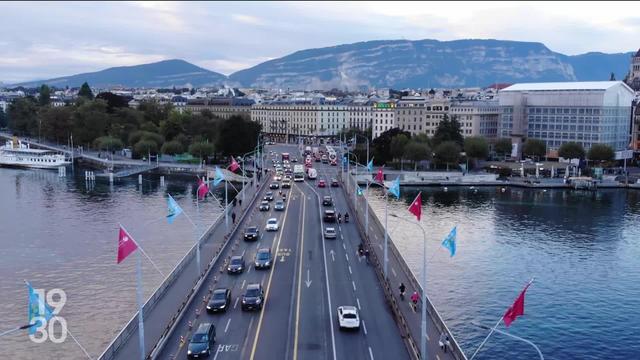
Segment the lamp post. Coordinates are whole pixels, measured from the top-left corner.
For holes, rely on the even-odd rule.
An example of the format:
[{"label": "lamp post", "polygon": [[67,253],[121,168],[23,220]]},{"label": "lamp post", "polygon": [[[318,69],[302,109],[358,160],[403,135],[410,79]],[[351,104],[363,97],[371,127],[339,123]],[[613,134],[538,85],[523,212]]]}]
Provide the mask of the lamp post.
[{"label": "lamp post", "polygon": [[427,359],[426,338],[426,304],[427,306],[426,297],[426,281],[427,277],[426,272],[426,263],[427,241],[426,232],[424,228],[420,222],[412,221],[401,217],[397,215],[392,213],[391,216],[405,221],[418,226],[421,230],[423,235],[423,259],[422,282],[422,295],[421,318],[421,359]]}]

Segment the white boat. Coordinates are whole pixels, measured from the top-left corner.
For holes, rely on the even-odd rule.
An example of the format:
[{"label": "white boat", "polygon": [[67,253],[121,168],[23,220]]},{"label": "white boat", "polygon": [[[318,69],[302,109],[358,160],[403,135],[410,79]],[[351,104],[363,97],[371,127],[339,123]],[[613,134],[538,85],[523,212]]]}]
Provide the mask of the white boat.
[{"label": "white boat", "polygon": [[56,169],[62,166],[70,165],[70,161],[66,160],[65,155],[55,151],[39,149],[33,149],[28,145],[14,138],[14,140],[8,140],[5,146],[0,147],[0,166],[11,167],[31,168],[52,169]]}]

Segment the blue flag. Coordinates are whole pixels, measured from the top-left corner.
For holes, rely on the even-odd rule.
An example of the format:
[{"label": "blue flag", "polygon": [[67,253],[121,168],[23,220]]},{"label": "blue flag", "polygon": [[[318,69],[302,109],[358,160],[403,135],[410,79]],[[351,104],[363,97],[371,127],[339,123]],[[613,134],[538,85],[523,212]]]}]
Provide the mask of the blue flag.
[{"label": "blue flag", "polygon": [[357,186],[357,192],[356,192],[358,196],[362,196],[363,194],[363,192],[360,186]]},{"label": "blue flag", "polygon": [[224,175],[220,169],[216,166],[215,171],[215,175],[213,183],[215,187],[216,186],[221,182],[224,180],[225,180]]},{"label": "blue flag", "polygon": [[167,222],[171,225],[174,220],[174,219],[180,215],[183,211],[181,207],[178,204],[172,197],[169,193],[167,201],[168,205],[168,209]]},{"label": "blue flag", "polygon": [[[34,290],[30,283],[26,282],[29,291],[28,312],[28,318],[29,324],[37,324],[34,326],[29,327],[29,334],[31,335],[35,334],[37,329],[45,325],[53,316],[53,309],[46,303],[45,299],[40,297],[38,293]],[[44,320],[44,324],[42,323]]]},{"label": "blue flag", "polygon": [[388,189],[389,192],[394,195],[399,199],[400,197],[400,188],[399,175],[392,183],[390,187]]},{"label": "blue flag", "polygon": [[368,162],[367,167],[368,172],[372,172],[373,170],[373,158]]},{"label": "blue flag", "polygon": [[342,163],[344,167],[345,165],[346,167],[348,160],[348,159],[346,155],[344,156],[343,157]]},{"label": "blue flag", "polygon": [[456,252],[456,242],[457,230],[457,226],[455,226],[450,232],[447,236],[442,242],[442,246],[449,250],[450,252],[450,257],[454,256]]}]

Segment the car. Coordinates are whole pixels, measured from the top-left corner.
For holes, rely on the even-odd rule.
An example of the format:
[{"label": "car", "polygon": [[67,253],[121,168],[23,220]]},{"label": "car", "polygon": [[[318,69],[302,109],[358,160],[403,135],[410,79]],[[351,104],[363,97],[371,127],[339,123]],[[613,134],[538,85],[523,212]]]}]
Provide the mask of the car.
[{"label": "car", "polygon": [[291,188],[291,181],[289,180],[284,180],[282,183],[282,187],[283,189],[286,188]]},{"label": "car", "polygon": [[360,321],[358,311],[355,306],[340,306],[337,310],[338,321],[340,330],[347,329],[359,329],[360,325]]},{"label": "car", "polygon": [[294,158],[291,159],[291,162],[296,163],[298,162],[298,159],[294,157]]},{"label": "car", "polygon": [[187,357],[191,359],[205,357],[209,356],[215,342],[216,333],[214,324],[208,323],[201,323],[197,329],[190,339],[187,350]]},{"label": "car", "polygon": [[243,311],[252,310],[258,310],[262,309],[264,300],[264,291],[262,285],[258,283],[254,283],[252,284],[248,284],[245,292],[242,296],[241,303],[241,308]]},{"label": "car", "polygon": [[255,241],[259,239],[260,235],[259,231],[257,227],[258,226],[250,226],[245,229],[244,236],[244,240],[247,241]]},{"label": "car", "polygon": [[284,201],[280,200],[276,201],[274,206],[274,210],[278,211],[282,211],[285,210],[285,206]]},{"label": "car", "polygon": [[324,235],[325,239],[335,239],[336,237],[336,232],[335,228],[331,227],[327,227],[324,231]]},{"label": "car", "polygon": [[324,188],[326,186],[326,182],[323,180],[319,180],[318,183],[318,187],[320,188]]},{"label": "car", "polygon": [[272,182],[269,187],[271,189],[279,189],[280,185],[278,182]]},{"label": "car", "polygon": [[277,231],[279,227],[278,220],[275,218],[271,218],[267,220],[266,227],[266,231]]},{"label": "car", "polygon": [[274,197],[273,192],[269,191],[270,192],[266,192],[264,197],[263,200],[269,201],[273,201],[274,199]]},{"label": "car", "polygon": [[321,161],[319,157],[316,156],[314,161],[316,162],[320,162]]},{"label": "car", "polygon": [[208,313],[222,312],[227,310],[230,304],[231,300],[231,293],[230,289],[226,288],[219,288],[214,290],[210,299],[206,307]]},{"label": "car", "polygon": [[261,202],[259,208],[260,211],[268,211],[270,210],[270,206],[268,202],[268,201],[265,200]]},{"label": "car", "polygon": [[333,206],[332,196],[324,196],[323,199],[323,203],[322,201],[323,206]]},{"label": "car", "polygon": [[325,222],[332,223],[336,222],[336,215],[334,210],[325,210],[324,214],[323,219]]},{"label": "car", "polygon": [[256,253],[254,261],[254,265],[256,269],[260,269],[271,268],[272,260],[271,249],[269,248],[260,248]]},{"label": "car", "polygon": [[339,184],[337,179],[332,179],[331,182],[331,187],[339,187]]},{"label": "car", "polygon": [[275,175],[273,179],[275,181],[281,181],[282,179],[283,178],[279,175]]},{"label": "car", "polygon": [[245,265],[245,261],[243,257],[239,255],[235,255],[237,256],[232,256],[229,262],[229,264],[227,268],[227,273],[232,274],[238,273],[242,273],[244,271]]}]

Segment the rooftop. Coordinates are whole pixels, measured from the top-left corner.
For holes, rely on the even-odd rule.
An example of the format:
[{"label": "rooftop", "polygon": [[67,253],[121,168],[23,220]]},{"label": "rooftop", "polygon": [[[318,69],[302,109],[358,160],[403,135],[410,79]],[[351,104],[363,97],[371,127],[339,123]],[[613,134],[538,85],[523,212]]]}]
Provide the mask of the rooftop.
[{"label": "rooftop", "polygon": [[501,92],[516,91],[543,91],[566,90],[606,90],[617,85],[623,84],[623,81],[593,81],[589,82],[559,82],[537,83],[521,83],[510,86],[500,91]]}]

